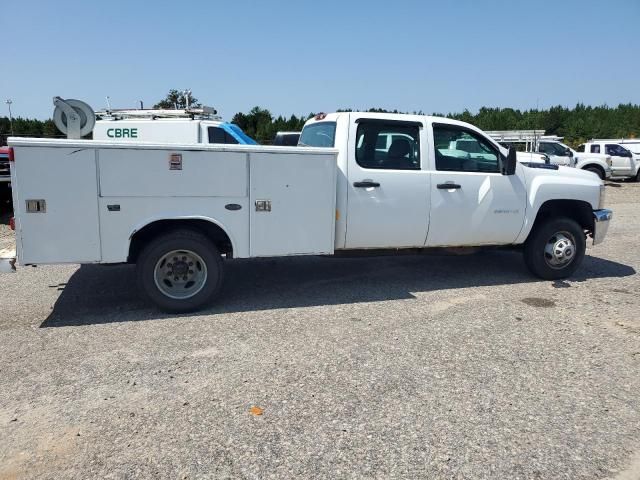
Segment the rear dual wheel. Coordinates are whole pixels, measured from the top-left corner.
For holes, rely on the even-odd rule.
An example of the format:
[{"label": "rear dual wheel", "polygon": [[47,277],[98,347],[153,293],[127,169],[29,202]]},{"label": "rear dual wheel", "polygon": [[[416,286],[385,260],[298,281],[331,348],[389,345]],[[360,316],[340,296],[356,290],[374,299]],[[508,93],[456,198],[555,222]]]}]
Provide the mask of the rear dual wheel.
[{"label": "rear dual wheel", "polygon": [[194,230],[183,229],[173,231],[156,238],[146,245],[137,261],[137,279],[140,290],[154,303],[164,311],[175,313],[190,312],[201,308],[211,302],[218,292],[222,284],[223,270],[222,259],[215,245],[204,235]]}]

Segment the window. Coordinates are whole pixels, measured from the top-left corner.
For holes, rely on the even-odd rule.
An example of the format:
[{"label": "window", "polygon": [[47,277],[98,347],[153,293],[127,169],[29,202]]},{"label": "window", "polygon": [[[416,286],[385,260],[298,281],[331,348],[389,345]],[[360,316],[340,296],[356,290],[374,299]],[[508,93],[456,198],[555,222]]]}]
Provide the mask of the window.
[{"label": "window", "polygon": [[362,168],[379,169],[412,170],[420,168],[419,133],[419,124],[411,122],[395,122],[372,120],[361,120],[358,125],[356,136],[356,161]]},{"label": "window", "polygon": [[544,142],[540,142],[538,149],[540,153],[544,153],[553,156],[567,156],[568,154],[567,148],[561,145],[556,143]]},{"label": "window", "polygon": [[217,127],[208,127],[209,143],[220,144],[238,144],[239,142],[231,135],[221,128]]},{"label": "window", "polygon": [[585,145],[583,144],[581,144],[577,149],[578,152],[584,153],[585,151]]},{"label": "window", "polygon": [[496,147],[487,140],[477,133],[458,126],[442,124],[433,124],[436,165],[436,169],[442,171],[490,172],[500,172],[499,153]]},{"label": "window", "polygon": [[335,122],[316,122],[308,125],[304,127],[297,145],[301,146],[324,147],[334,147],[336,124]]},{"label": "window", "polygon": [[591,145],[590,147],[590,151],[591,153],[595,153],[599,154],[600,152],[600,145]]},{"label": "window", "polygon": [[615,156],[619,156],[626,157],[630,156],[628,150],[621,146],[616,144],[606,144],[605,147],[605,151],[607,155]]}]

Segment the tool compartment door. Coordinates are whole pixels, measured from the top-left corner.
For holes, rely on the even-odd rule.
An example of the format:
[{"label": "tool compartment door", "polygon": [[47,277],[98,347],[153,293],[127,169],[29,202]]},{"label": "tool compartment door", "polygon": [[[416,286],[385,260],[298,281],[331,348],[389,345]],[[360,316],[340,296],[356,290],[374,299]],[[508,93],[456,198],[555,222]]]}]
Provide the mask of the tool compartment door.
[{"label": "tool compartment door", "polygon": [[252,257],[312,254],[332,254],[334,247],[336,171],[336,153],[319,154],[299,153],[250,153],[250,249]]},{"label": "tool compartment door", "polygon": [[68,263],[92,263],[101,261],[98,213],[98,199],[95,148],[25,147],[15,146],[15,180],[14,209],[18,224],[20,263],[27,264]]}]

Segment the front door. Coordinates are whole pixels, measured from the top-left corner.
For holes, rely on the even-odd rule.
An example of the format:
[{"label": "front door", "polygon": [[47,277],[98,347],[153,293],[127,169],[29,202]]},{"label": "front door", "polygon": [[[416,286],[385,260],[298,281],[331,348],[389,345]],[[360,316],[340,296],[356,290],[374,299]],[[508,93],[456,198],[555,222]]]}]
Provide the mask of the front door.
[{"label": "front door", "polygon": [[429,172],[422,169],[425,151],[421,147],[424,130],[422,122],[393,121],[361,118],[351,123],[348,144],[348,172],[346,248],[374,248],[423,247],[427,234],[429,207]]},{"label": "front door", "polygon": [[571,166],[571,160],[570,151],[561,145],[557,143],[551,142],[539,142],[538,151],[548,155],[552,164],[563,166]]},{"label": "front door", "polygon": [[500,173],[500,153],[496,146],[477,132],[462,126],[433,123],[434,165],[431,178],[431,211],[427,246],[467,246],[487,244],[509,244],[515,240],[522,227],[525,214],[526,190],[522,175],[522,167],[518,166],[515,175],[505,176]]},{"label": "front door", "polygon": [[605,153],[611,156],[612,165],[611,166],[613,176],[620,175],[629,175],[633,174],[634,168],[632,154],[625,148],[617,144],[605,144]]}]

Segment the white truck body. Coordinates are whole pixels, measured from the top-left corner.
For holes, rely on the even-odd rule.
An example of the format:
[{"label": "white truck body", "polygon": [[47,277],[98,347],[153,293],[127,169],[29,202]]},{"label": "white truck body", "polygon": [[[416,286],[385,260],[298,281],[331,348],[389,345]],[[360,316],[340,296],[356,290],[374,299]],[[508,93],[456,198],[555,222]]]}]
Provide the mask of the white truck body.
[{"label": "white truck body", "polygon": [[[93,140],[8,139],[14,161],[11,167],[18,262],[23,264],[136,262],[138,255],[147,255],[146,244],[179,228],[192,228],[207,236],[217,250],[228,258],[329,254],[342,250],[419,248],[452,246],[517,245],[525,243],[537,223],[557,214],[575,218],[577,244],[565,252],[584,246],[585,231],[598,244],[606,233],[611,211],[602,210],[603,183],[594,175],[569,168],[530,168],[518,163],[510,153],[470,124],[436,117],[349,112],[332,114],[307,122],[300,141],[310,138],[305,132],[317,133],[317,148],[109,142]],[[457,132],[481,142],[482,156],[460,151],[448,156],[450,142],[442,140],[443,132]],[[383,146],[368,134],[374,131],[385,137],[386,131],[407,137]],[[201,306],[194,300],[187,308],[155,302],[174,312]],[[365,152],[381,164],[364,164]],[[328,128],[332,136],[319,131]]]},{"label": "white truck body", "polygon": [[[611,145],[617,145],[632,153],[633,164],[632,162],[633,168],[630,177],[635,176],[635,181],[640,181],[640,139],[626,139],[592,139],[589,143],[593,145],[599,145],[599,149],[603,147],[606,149],[608,144],[611,151]],[[618,154],[616,161],[620,164],[622,169],[624,170],[627,164],[625,158],[629,158],[627,154],[621,158]],[[585,148],[592,149],[591,145]],[[619,150],[615,153],[621,153]]]},{"label": "white truck body", "polygon": [[254,140],[247,136],[238,126],[228,122],[223,122],[214,109],[207,107],[196,109],[174,110],[112,110],[95,113],[97,120],[93,129],[93,139],[100,141],[113,141],[137,143],[207,144],[257,144]]}]

